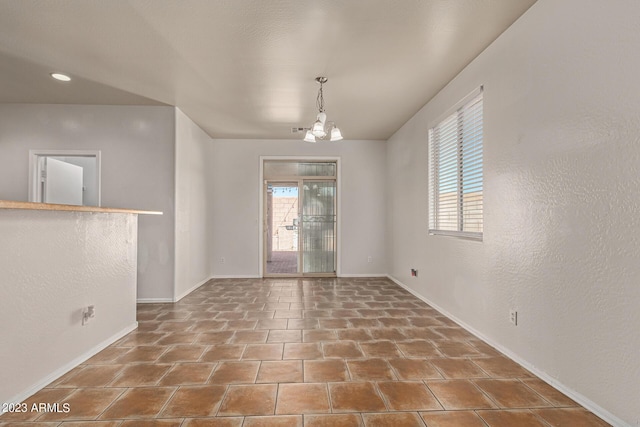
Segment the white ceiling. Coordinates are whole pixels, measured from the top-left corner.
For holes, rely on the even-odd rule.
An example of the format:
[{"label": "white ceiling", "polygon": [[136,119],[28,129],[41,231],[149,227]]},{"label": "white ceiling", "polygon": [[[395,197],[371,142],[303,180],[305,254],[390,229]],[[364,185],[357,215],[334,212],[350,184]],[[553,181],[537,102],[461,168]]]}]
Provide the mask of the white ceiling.
[{"label": "white ceiling", "polygon": [[[176,105],[214,138],[302,138],[291,134],[291,128],[309,126],[315,119],[316,75],[329,77],[324,89],[327,118],[340,126],[346,139],[387,139],[462,69],[533,4],[536,0],[46,0],[0,0],[0,103],[47,103]],[[67,72],[74,80],[62,84],[48,77],[52,71]]]}]

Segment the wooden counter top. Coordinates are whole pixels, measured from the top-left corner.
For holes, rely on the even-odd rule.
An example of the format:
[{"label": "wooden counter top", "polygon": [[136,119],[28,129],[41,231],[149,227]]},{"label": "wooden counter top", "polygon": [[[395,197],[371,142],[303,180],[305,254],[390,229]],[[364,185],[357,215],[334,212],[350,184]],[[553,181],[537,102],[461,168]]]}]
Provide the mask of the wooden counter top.
[{"label": "wooden counter top", "polygon": [[150,211],[131,209],[115,208],[111,208],[92,206],[83,206],[45,203],[25,202],[0,200],[0,209],[40,210],[55,211],[95,212],[98,213],[113,213],[140,214],[161,215],[164,213],[157,211]]}]

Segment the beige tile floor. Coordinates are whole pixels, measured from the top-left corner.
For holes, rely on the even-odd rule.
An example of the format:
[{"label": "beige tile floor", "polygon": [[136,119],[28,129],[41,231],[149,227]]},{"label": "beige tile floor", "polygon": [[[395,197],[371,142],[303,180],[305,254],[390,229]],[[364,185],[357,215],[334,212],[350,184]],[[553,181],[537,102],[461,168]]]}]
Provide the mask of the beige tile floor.
[{"label": "beige tile floor", "polygon": [[46,387],[26,402],[69,403],[69,413],[44,413],[6,414],[0,417],[0,426],[26,425],[55,426],[184,426],[391,426],[454,427],[607,426],[603,421],[387,279],[291,279],[213,280],[177,303],[138,305],[139,328]]}]

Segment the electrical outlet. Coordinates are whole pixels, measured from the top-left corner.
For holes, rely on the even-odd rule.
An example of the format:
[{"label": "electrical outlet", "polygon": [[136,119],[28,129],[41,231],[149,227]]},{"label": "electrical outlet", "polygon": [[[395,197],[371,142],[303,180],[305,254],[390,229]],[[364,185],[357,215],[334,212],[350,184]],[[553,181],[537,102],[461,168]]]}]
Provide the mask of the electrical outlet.
[{"label": "electrical outlet", "polygon": [[369,262],[367,263],[372,263],[372,256],[368,256],[367,261]]},{"label": "electrical outlet", "polygon": [[91,305],[83,309],[82,314],[82,326],[87,325],[85,324],[89,322],[89,320],[95,317],[95,305]]},{"label": "electrical outlet", "polygon": [[510,321],[513,325],[517,326],[518,317],[517,314],[518,314],[516,310],[514,309],[510,309],[509,314],[510,317],[509,318]]},{"label": "electrical outlet", "polygon": [[219,261],[221,264],[224,264],[226,261],[225,257],[221,257]]}]

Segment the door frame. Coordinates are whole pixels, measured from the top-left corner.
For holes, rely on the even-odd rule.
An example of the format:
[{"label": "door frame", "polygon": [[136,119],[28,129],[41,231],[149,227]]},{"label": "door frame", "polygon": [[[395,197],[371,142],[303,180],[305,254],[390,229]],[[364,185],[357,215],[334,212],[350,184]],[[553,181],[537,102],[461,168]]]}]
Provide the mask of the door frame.
[{"label": "door frame", "polygon": [[97,206],[101,206],[101,150],[68,150],[46,149],[29,149],[29,170],[28,181],[29,189],[28,200],[31,202],[41,202],[41,190],[39,174],[39,161],[41,157],[95,157],[96,161],[96,175],[97,197]]},{"label": "door frame", "polygon": [[[265,161],[318,162],[335,162],[336,166],[336,188],[337,196],[335,201],[336,205],[336,271],[335,275],[331,273],[299,273],[297,277],[340,277],[341,267],[341,202],[341,170],[340,157],[336,156],[260,156],[259,161],[259,211],[258,230],[259,238],[258,253],[259,277],[296,277],[295,275],[269,275],[265,276],[266,272],[265,264],[266,262],[265,255],[266,245],[265,234],[266,230],[265,226],[266,216],[265,189],[264,166]],[[322,180],[324,177],[306,177],[306,179],[315,179]],[[287,182],[297,181],[298,179],[302,180],[303,177],[298,177]],[[287,181],[284,176],[285,180],[268,180],[271,181]],[[302,239],[299,238],[299,245]]]}]

